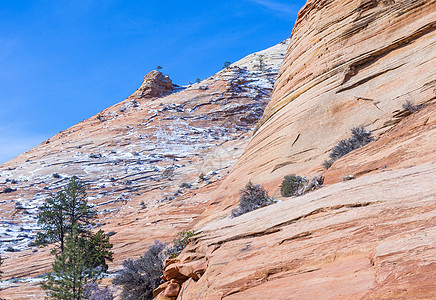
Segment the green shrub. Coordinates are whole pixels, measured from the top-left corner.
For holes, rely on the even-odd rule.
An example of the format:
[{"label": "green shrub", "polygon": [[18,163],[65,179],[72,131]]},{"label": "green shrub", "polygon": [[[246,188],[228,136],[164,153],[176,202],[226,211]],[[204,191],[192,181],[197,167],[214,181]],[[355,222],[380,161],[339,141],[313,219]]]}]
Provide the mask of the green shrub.
[{"label": "green shrub", "polygon": [[165,252],[165,257],[172,258],[174,258],[178,256],[183,250],[186,246],[188,242],[188,239],[196,234],[194,231],[183,231],[178,233],[176,237],[172,242],[171,246],[167,248],[164,252]]},{"label": "green shrub", "polygon": [[227,61],[225,63],[224,61],[223,68],[224,69],[228,68],[231,64],[231,62]]},{"label": "green shrub", "polygon": [[232,217],[237,217],[241,215],[252,211],[265,206],[275,203],[275,201],[273,198],[269,197],[268,193],[261,185],[257,184],[255,185],[250,181],[240,192],[239,206],[231,212]]},{"label": "green shrub", "polygon": [[289,175],[285,176],[282,182],[280,191],[282,196],[285,197],[297,196],[303,194],[305,188],[308,181],[307,181],[306,177],[302,177],[294,174]]},{"label": "green shrub", "polygon": [[180,187],[183,188],[188,188],[188,189],[192,187],[192,184],[185,182],[181,184]]}]

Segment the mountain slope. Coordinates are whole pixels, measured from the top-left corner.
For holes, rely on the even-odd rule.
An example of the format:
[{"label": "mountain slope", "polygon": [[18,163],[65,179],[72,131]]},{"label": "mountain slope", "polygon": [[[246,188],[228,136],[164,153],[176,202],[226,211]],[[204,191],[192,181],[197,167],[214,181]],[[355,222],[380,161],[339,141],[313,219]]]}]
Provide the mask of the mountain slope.
[{"label": "mountain slope", "polygon": [[[181,230],[191,227],[210,199],[207,195],[227,173],[244,148],[255,124],[262,115],[264,107],[270,99],[274,81],[287,46],[287,40],[275,46],[251,55],[201,82],[185,87],[173,86],[169,78],[157,71],[153,71],[146,75],[140,88],[125,100],[108,108],[96,115],[56,135],[35,148],[0,166],[0,200],[2,205],[0,210],[2,241],[4,279],[2,297],[14,299],[25,299],[36,293],[43,298],[34,277],[48,271],[53,258],[48,255],[49,250],[30,247],[37,230],[36,221],[37,208],[45,198],[65,184],[69,176],[75,175],[89,184],[89,201],[96,206],[99,213],[99,226],[107,232],[112,232],[111,241],[114,245],[114,263],[110,267],[111,272],[118,270],[123,260],[142,254],[154,239],[169,241]],[[260,54],[263,58],[263,66],[255,65]],[[3,193],[5,187],[15,191]],[[204,172],[204,180],[198,177]]]}]

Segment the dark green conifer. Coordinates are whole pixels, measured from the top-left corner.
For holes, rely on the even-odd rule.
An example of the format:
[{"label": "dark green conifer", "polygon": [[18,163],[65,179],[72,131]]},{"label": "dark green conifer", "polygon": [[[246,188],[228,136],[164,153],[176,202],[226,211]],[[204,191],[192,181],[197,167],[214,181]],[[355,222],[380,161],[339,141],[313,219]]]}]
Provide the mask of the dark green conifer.
[{"label": "dark green conifer", "polygon": [[58,253],[52,266],[53,270],[47,274],[45,280],[41,285],[44,290],[46,290],[47,297],[50,299],[83,299],[84,285],[90,281],[95,281],[100,278],[103,270],[103,267],[91,267],[88,258],[89,241],[80,234],[77,229],[77,226],[73,226],[73,233],[66,238],[64,250],[62,253]]},{"label": "dark green conifer", "polygon": [[42,230],[37,237],[36,244],[45,245],[51,243],[60,242],[60,247],[62,253],[64,249],[64,243],[66,235],[71,234],[73,226],[77,226],[78,233],[86,232],[96,214],[95,210],[87,204],[85,185],[76,176],[72,176],[63,190],[58,192],[47,199],[44,204],[40,207],[38,215],[38,223]]}]

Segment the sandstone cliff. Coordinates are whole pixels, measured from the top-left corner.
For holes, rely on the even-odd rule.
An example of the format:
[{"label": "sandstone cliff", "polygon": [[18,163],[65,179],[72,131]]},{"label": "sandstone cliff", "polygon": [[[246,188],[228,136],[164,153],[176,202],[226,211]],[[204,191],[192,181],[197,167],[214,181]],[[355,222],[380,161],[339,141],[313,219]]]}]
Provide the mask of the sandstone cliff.
[{"label": "sandstone cliff", "polygon": [[[275,85],[273,96],[249,144],[229,175],[211,195],[216,201],[202,215],[195,228],[200,233],[177,260],[168,262],[164,275],[167,280],[180,273],[188,278],[182,285],[179,299],[436,299],[434,280],[436,276],[436,178],[436,103],[436,1],[331,1],[309,0],[300,12],[292,34],[290,44]],[[230,219],[230,210],[237,202],[238,192],[249,180],[262,184],[282,202]],[[348,136],[351,128],[362,125],[372,132],[377,140],[337,160],[326,172],[322,164],[335,144]],[[283,176],[293,173],[307,176],[324,174],[326,186],[316,191],[297,198],[280,198],[278,190]],[[403,106],[407,100],[423,109],[411,115]],[[348,175],[356,180],[340,182]]]},{"label": "sandstone cliff", "polygon": [[[61,133],[40,146],[1,166],[2,184],[17,190],[0,194],[4,232],[10,228],[4,241],[20,252],[7,252],[4,268],[7,281],[2,296],[8,299],[26,299],[33,295],[42,299],[36,276],[47,271],[51,258],[46,249],[26,248],[33,235],[36,206],[69,175],[78,175],[91,184],[90,199],[100,210],[100,225],[106,231],[113,231],[115,262],[109,267],[112,272],[118,270],[123,259],[142,254],[154,238],[168,241],[181,229],[194,229],[197,233],[180,256],[167,262],[163,278],[171,283],[172,291],[163,287],[156,292],[157,299],[176,299],[174,291],[180,289],[178,299],[436,299],[434,280],[436,276],[436,179],[436,54],[436,1],[309,0],[299,13],[288,48],[284,43],[246,58],[206,80],[182,90],[175,89],[167,78],[158,73],[150,74],[139,89],[128,99]],[[230,219],[230,211],[237,204],[239,191],[249,180],[263,184],[279,203]],[[364,126],[373,133],[375,141],[340,158],[326,171],[322,165],[332,147],[347,136],[351,127]],[[325,187],[299,197],[280,198],[279,187],[283,176],[292,173],[308,176],[319,174],[325,176]],[[407,101],[423,108],[411,114],[402,106]],[[193,184],[189,189],[180,187],[182,183]],[[205,173],[206,180],[198,179],[199,173]],[[355,180],[341,181],[348,174]],[[271,101],[272,84],[278,72]],[[157,80],[157,90],[149,80]],[[277,69],[283,57],[282,68]]]}]

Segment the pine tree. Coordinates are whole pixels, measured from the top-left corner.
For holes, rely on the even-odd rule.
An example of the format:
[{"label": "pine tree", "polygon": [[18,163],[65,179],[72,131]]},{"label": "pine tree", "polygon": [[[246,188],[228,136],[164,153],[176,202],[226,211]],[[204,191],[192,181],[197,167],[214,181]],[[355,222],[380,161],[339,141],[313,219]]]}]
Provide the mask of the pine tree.
[{"label": "pine tree", "polygon": [[38,223],[42,230],[38,235],[36,240],[37,244],[44,245],[51,243],[60,242],[60,248],[62,253],[64,249],[64,242],[67,235],[72,233],[72,228],[76,226],[79,233],[86,232],[89,227],[92,223],[92,219],[96,216],[96,212],[92,207],[88,205],[86,197],[87,196],[85,186],[76,176],[72,176],[63,190],[57,193],[46,200],[44,204],[40,207],[38,215]]},{"label": "pine tree", "polygon": [[55,261],[52,265],[53,271],[47,274],[46,279],[41,285],[46,292],[49,299],[83,299],[84,285],[90,281],[94,281],[100,278],[102,273],[103,267],[90,267],[88,256],[89,241],[80,234],[77,226],[73,226],[72,234],[67,237],[65,243],[64,251],[56,255]]},{"label": "pine tree", "polygon": [[42,231],[37,234],[36,243],[40,245],[45,245],[49,243],[56,242],[60,242],[61,253],[64,249],[64,243],[65,235],[67,230],[66,225],[67,223],[66,218],[65,207],[64,205],[66,196],[64,192],[60,191],[46,200],[44,204],[39,208],[38,219],[38,224],[41,228]]},{"label": "pine tree", "polygon": [[113,254],[111,250],[113,246],[109,241],[109,237],[105,234],[103,230],[100,229],[97,233],[93,234],[89,234],[87,248],[87,262],[89,267],[92,268],[101,267],[104,272],[108,271],[108,266],[106,261],[113,261]]},{"label": "pine tree", "polygon": [[108,268],[106,261],[112,261],[112,244],[102,230],[94,234],[89,231],[97,212],[87,203],[85,185],[77,177],[73,176],[62,190],[48,198],[41,207],[38,216],[38,223],[42,229],[37,238],[37,243],[44,245],[50,243],[60,242],[60,253],[55,252],[55,260],[52,265],[53,271],[47,274],[46,279],[41,285],[50,299],[83,299],[83,286],[88,282],[97,281]]},{"label": "pine tree", "polygon": [[79,233],[87,231],[88,226],[92,224],[92,219],[96,217],[96,211],[87,203],[87,199],[86,188],[83,182],[75,176],[71,177],[69,182],[64,188],[64,192],[66,195],[66,200],[65,204],[67,220],[67,229],[72,233],[73,226],[77,225],[77,229]]}]

